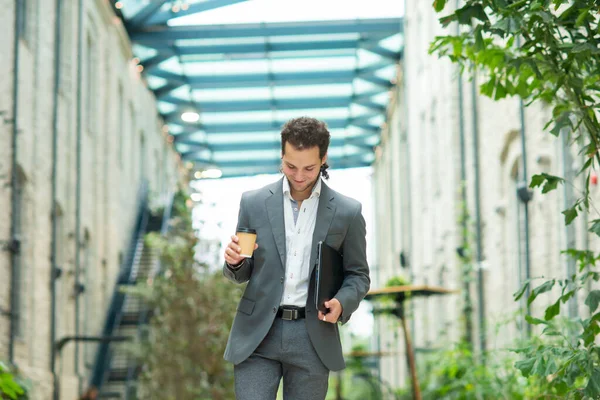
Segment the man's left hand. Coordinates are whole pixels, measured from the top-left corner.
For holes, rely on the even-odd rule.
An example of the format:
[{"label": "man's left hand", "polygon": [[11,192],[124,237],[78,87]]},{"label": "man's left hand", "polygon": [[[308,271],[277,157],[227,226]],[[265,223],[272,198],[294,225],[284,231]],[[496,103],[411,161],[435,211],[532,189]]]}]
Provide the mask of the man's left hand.
[{"label": "man's left hand", "polygon": [[327,314],[324,314],[319,310],[318,315],[319,320],[330,323],[335,324],[339,319],[342,314],[343,310],[341,303],[335,298],[332,299],[323,303],[328,310]]}]

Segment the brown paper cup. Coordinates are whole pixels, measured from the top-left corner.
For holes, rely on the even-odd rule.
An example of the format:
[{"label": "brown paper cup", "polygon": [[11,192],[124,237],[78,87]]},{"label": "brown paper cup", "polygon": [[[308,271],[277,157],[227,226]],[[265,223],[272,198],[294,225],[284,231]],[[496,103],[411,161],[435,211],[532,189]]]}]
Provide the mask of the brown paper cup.
[{"label": "brown paper cup", "polygon": [[252,229],[242,228],[237,230],[236,235],[239,240],[238,244],[240,245],[241,249],[240,255],[248,258],[252,257],[256,241],[256,231]]}]

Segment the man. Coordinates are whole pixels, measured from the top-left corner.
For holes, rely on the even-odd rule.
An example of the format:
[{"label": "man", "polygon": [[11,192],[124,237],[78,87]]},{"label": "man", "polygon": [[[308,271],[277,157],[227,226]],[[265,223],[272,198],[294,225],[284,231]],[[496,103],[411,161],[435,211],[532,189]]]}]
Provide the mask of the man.
[{"label": "man", "polygon": [[[274,400],[282,377],[284,400],[315,400],[326,399],[329,372],[345,368],[337,323],[346,323],[368,291],[370,285],[369,270],[366,258],[366,231],[360,203],[331,190],[320,178],[328,178],[326,161],[330,135],[324,123],[312,118],[303,117],[287,121],[281,133],[283,179],[242,196],[237,228],[254,228],[258,235],[253,256],[247,259],[241,256],[237,238],[235,234],[225,251],[224,275],[236,283],[249,282],[238,306],[225,353],[225,359],[234,363],[235,387],[237,400]],[[343,254],[344,279],[342,287],[332,299],[325,303],[328,311],[325,315],[317,310],[314,303],[316,251],[318,241],[323,241]]]}]

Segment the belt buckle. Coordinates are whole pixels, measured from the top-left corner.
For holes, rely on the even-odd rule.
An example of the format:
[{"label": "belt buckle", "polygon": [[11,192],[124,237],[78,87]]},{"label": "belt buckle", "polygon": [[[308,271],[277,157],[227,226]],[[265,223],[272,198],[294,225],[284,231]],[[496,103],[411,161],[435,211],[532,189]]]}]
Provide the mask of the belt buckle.
[{"label": "belt buckle", "polygon": [[298,310],[294,309],[283,309],[282,315],[282,319],[285,320],[289,321],[294,320],[298,318]]}]

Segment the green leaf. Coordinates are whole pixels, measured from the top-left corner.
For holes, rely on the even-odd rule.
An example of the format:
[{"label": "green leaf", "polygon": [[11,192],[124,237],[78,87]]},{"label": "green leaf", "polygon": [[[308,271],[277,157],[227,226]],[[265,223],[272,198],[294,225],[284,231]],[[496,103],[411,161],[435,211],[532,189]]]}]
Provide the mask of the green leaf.
[{"label": "green leaf", "polygon": [[565,214],[565,225],[569,225],[577,216],[578,212],[576,208],[577,207],[576,205],[572,207],[561,212],[564,216]]},{"label": "green leaf", "polygon": [[565,303],[575,294],[575,290],[572,290],[568,292],[560,297],[560,301],[563,303]]},{"label": "green leaf", "polygon": [[480,86],[480,93],[484,95],[491,98],[493,94],[496,83],[496,77],[492,76],[489,81],[485,83]]},{"label": "green leaf", "polygon": [[532,12],[531,15],[538,16],[542,19],[543,22],[547,24],[551,23],[551,22],[553,18],[551,14],[547,12],[543,11],[534,11],[536,12]]},{"label": "green leaf", "polygon": [[560,297],[558,301],[557,301],[552,305],[546,309],[544,318],[547,322],[548,321],[552,319],[557,315],[560,313],[560,305],[561,301]]},{"label": "green leaf", "polygon": [[519,22],[515,19],[511,17],[506,18],[502,19],[497,22],[491,26],[491,30],[500,31],[502,36],[506,34],[512,34],[520,32],[520,27]]},{"label": "green leaf", "polygon": [[537,358],[529,358],[524,360],[518,361],[515,363],[515,367],[521,371],[523,375],[523,376],[527,377],[531,375],[531,372],[535,363],[536,359]]},{"label": "green leaf", "polygon": [[482,34],[482,29],[483,29],[482,25],[478,25],[474,32],[475,42],[475,48],[480,51],[484,49],[485,47],[485,43]]},{"label": "green leaf", "polygon": [[459,24],[465,24],[470,25],[473,18],[477,19],[483,22],[487,22],[488,18],[481,4],[476,4],[472,5],[467,5],[455,11],[458,18]]},{"label": "green leaf", "polygon": [[600,236],[600,219],[597,219],[592,221],[592,225],[589,231],[594,233],[599,236]]},{"label": "green leaf", "polygon": [[550,280],[535,288],[530,295],[528,301],[528,305],[529,305],[534,301],[537,296],[543,293],[550,291],[553,287],[555,283],[555,280]]},{"label": "green leaf", "polygon": [[550,336],[560,336],[561,334],[561,333],[551,326],[547,326],[542,332],[543,335]]},{"label": "green leaf", "polygon": [[591,290],[586,299],[585,304],[586,305],[590,308],[590,313],[596,312],[595,311],[600,303],[600,290]]},{"label": "green leaf", "polygon": [[581,27],[586,20],[588,19],[589,13],[591,9],[589,8],[588,8],[581,11],[577,19],[576,18],[575,26],[577,27]]},{"label": "green leaf", "polygon": [[538,325],[542,324],[546,325],[548,324],[546,321],[533,317],[529,315],[526,315],[525,318],[527,322],[533,325]]},{"label": "green leaf", "polygon": [[597,47],[590,43],[579,43],[575,45],[574,45],[571,51],[571,52],[576,53],[581,53],[586,51],[590,51],[593,54],[598,54],[600,53],[600,49],[597,48]]},{"label": "green leaf", "polygon": [[532,188],[538,187],[544,184],[542,191],[543,194],[547,193],[557,188],[558,184],[564,182],[564,179],[556,176],[550,175],[545,173],[541,173],[543,174],[534,175],[531,180],[529,187]]},{"label": "green leaf", "polygon": [[527,282],[523,285],[519,291],[514,294],[513,293],[514,299],[514,301],[518,301],[523,295],[529,286],[530,284],[529,280],[528,282]]},{"label": "green leaf", "polygon": [[558,369],[558,367],[554,359],[555,358],[549,358],[547,364],[546,363],[546,368],[543,374],[543,376],[548,376],[556,373]]},{"label": "green leaf", "polygon": [[434,0],[433,5],[434,8],[436,12],[439,12],[443,10],[446,4],[446,0]]},{"label": "green leaf", "polygon": [[494,100],[499,100],[505,98],[507,93],[505,86],[500,83],[499,83],[496,85],[496,89],[494,95]]},{"label": "green leaf", "polygon": [[445,27],[451,23],[452,22],[457,21],[457,16],[456,14],[452,14],[447,16],[446,16],[439,19],[440,24],[444,27]]},{"label": "green leaf", "polygon": [[514,2],[508,7],[514,10],[516,10],[527,4],[529,0],[522,0]]},{"label": "green leaf", "polygon": [[[593,158],[588,158],[588,159],[581,169],[577,173],[577,175],[581,174],[581,173],[589,168],[592,164],[594,160]],[[585,185],[589,185],[589,176],[587,180]],[[589,175],[589,173],[587,174]]]},{"label": "green leaf", "polygon": [[564,112],[555,120],[555,124],[553,128],[550,132],[555,136],[558,137],[558,134],[559,136],[561,130],[566,127],[572,128],[572,124],[570,118],[571,112]]},{"label": "green leaf", "polygon": [[585,395],[593,399],[599,398],[600,394],[600,369],[595,367],[590,377],[587,385],[584,391]]}]

